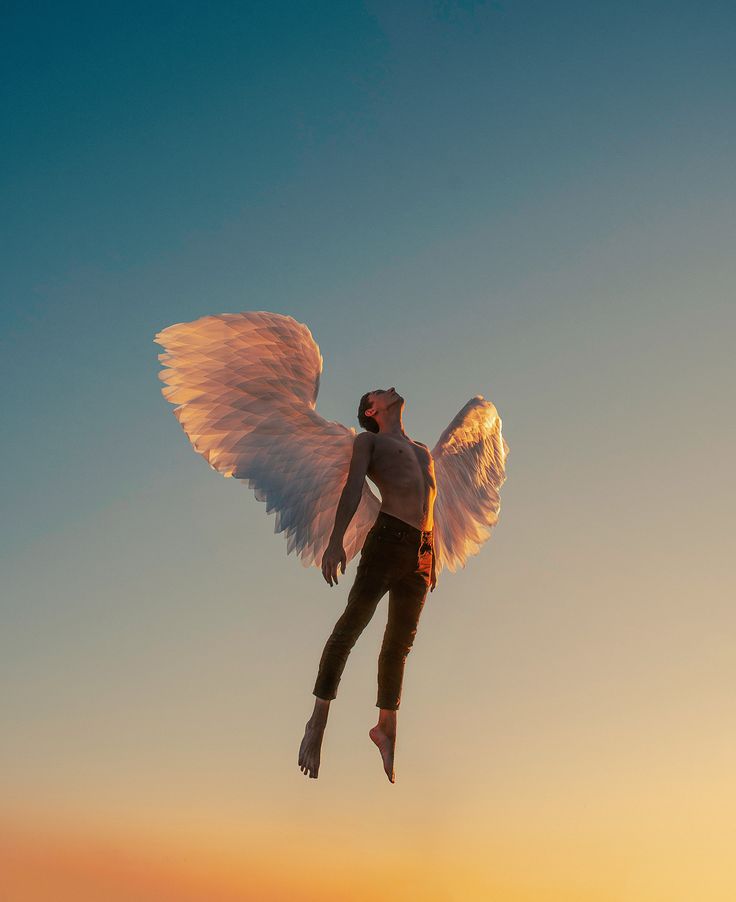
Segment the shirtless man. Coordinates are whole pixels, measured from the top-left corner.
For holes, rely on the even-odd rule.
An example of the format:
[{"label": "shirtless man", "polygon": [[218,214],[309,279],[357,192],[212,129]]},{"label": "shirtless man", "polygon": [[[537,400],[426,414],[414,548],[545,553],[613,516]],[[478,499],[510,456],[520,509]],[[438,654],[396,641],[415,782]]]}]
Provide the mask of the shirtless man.
[{"label": "shirtless man", "polygon": [[428,447],[407,437],[402,422],[404,399],[393,388],[368,392],[361,400],[357,418],[367,431],[356,436],[348,476],[337,507],[333,531],[322,561],[322,574],[330,586],[338,584],[338,568],[345,574],[346,556],[342,539],[359,505],[366,475],[379,488],[382,503],[378,517],[365,540],[355,580],[345,608],[324,648],[315,685],[315,705],[300,746],[298,764],[304,774],[316,779],[318,775],[321,746],[331,700],[336,697],[338,684],[348,656],[360,633],[370,620],[381,597],[389,590],[389,616],[378,665],[378,723],[368,734],[379,749],[387,777],[393,784],[397,710],[399,706],[405,659],[411,647],[428,588],[432,592],[436,584],[434,547],[432,542],[433,510],[436,493],[434,466]]}]

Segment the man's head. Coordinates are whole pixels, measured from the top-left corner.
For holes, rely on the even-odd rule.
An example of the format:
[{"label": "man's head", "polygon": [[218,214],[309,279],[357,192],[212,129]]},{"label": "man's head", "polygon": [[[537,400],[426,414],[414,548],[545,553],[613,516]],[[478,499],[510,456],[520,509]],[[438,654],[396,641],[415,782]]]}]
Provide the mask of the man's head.
[{"label": "man's head", "polygon": [[382,419],[382,414],[391,407],[395,405],[403,405],[405,399],[396,392],[395,387],[388,389],[374,390],[363,395],[360,401],[358,412],[358,421],[363,428],[371,432],[379,433],[379,424],[375,418],[377,416]]}]

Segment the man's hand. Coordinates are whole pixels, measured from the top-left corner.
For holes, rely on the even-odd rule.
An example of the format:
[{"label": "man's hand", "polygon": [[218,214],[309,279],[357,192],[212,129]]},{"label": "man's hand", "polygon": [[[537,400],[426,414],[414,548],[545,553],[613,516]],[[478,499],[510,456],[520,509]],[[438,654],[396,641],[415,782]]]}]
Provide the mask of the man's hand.
[{"label": "man's hand", "polygon": [[334,543],[330,542],[327,547],[322,560],[322,572],[325,579],[330,586],[338,584],[337,574],[339,566],[343,574],[345,573],[346,563],[346,553],[342,543]]}]

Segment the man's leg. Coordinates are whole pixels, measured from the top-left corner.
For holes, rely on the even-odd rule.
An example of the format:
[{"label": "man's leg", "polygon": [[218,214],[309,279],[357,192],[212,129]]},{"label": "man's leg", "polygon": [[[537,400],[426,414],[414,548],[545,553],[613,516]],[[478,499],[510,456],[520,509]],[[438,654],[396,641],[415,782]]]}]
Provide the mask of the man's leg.
[{"label": "man's leg", "polygon": [[345,609],[335,625],[324,647],[320,661],[313,694],[320,699],[330,700],[335,698],[340,680],[349,655],[358,638],[373,616],[378,603],[388,589],[385,569],[381,566],[381,562],[374,557],[370,562],[363,558],[360,563],[355,581],[350,591]]},{"label": "man's leg", "polygon": [[378,603],[388,588],[385,568],[378,556],[361,556],[354,583],[349,593],[345,610],[337,622],[324,647],[313,692],[316,697],[313,714],[307,723],[299,754],[299,765],[304,774],[317,779],[319,769],[321,746],[328,715],[330,701],[336,697],[338,686],[349,654],[366,625],[370,622]]},{"label": "man's leg", "polygon": [[389,610],[388,619],[378,663],[378,687],[377,706],[379,710],[379,723],[369,731],[370,738],[379,748],[387,777],[391,783],[395,782],[394,763],[397,712],[400,704],[406,657],[410,651],[416,635],[418,623],[429,588],[429,571],[424,560],[419,569],[391,586],[389,593]]},{"label": "man's leg", "polygon": [[378,662],[378,690],[376,706],[382,709],[399,710],[406,659],[412,647],[417,632],[418,624],[428,591],[428,582],[423,572],[415,572],[390,587],[388,618]]}]

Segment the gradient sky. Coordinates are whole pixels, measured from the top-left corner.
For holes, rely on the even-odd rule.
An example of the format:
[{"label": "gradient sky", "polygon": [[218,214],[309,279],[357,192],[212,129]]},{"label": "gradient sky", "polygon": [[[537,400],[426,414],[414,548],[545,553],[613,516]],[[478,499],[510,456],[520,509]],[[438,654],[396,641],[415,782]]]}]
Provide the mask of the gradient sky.
[{"label": "gradient sky", "polygon": [[[0,639],[0,863],[13,901],[114,898],[191,898],[303,902],[377,898],[437,902],[732,902],[736,881],[729,859],[736,822],[736,613],[733,605],[734,311],[736,14],[730,2],[269,2],[241,3],[17,3],[6,9],[2,31],[2,354],[2,629]],[[395,384],[405,397],[407,433],[431,446],[460,407],[477,392],[497,404],[511,451],[499,525],[490,541],[458,574],[443,573],[425,608],[404,682],[394,787],[366,733],[375,721],[375,673],[386,599],[354,650],[330,715],[318,781],[299,773],[297,755],[321,648],[345,602],[356,561],[336,589],[300,566],[251,492],[211,471],[192,449],[159,390],[156,331],[206,314],[261,309],[289,314],[309,326],[325,357],[319,412],[356,428],[355,409],[363,391]]]}]

